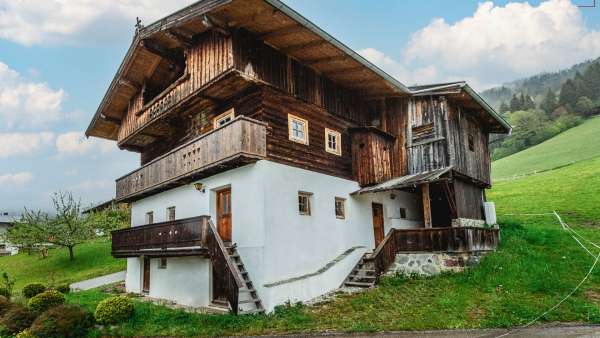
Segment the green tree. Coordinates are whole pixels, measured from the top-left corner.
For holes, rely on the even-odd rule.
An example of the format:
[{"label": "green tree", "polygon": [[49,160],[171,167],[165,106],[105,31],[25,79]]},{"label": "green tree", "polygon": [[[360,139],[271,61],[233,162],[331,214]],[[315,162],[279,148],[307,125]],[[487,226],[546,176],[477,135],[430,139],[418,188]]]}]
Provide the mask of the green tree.
[{"label": "green tree", "polygon": [[586,87],[587,87],[587,92],[588,96],[592,101],[597,100],[600,96],[600,62],[596,61],[589,66],[586,70],[583,75],[583,79]]},{"label": "green tree", "polygon": [[521,110],[522,108],[521,100],[518,98],[516,94],[513,94],[513,95],[510,101],[509,107],[511,112],[515,112]]},{"label": "green tree", "polygon": [[39,211],[32,211],[25,208],[20,219],[16,221],[13,227],[9,228],[4,237],[9,242],[20,247],[20,249],[26,251],[30,256],[34,249],[40,248],[43,258],[47,256],[47,252],[42,245],[47,242],[47,236],[45,230],[45,225],[48,220],[48,215]]},{"label": "green tree", "polygon": [[586,96],[581,96],[577,101],[575,107],[575,112],[580,115],[582,116],[586,116],[591,115],[591,113],[594,107],[594,105],[591,99]]},{"label": "green tree", "polygon": [[499,112],[502,114],[504,114],[510,111],[510,107],[505,103],[507,102],[502,101],[499,107]]},{"label": "green tree", "polygon": [[567,107],[568,108],[574,108],[577,102],[578,96],[578,89],[576,84],[573,80],[569,79],[562,85],[559,97],[559,104]]},{"label": "green tree", "polygon": [[552,113],[558,106],[557,98],[555,93],[550,89],[549,89],[545,96],[540,104],[540,109],[544,110],[548,115],[552,114]]},{"label": "green tree", "polygon": [[88,215],[87,220],[90,224],[90,226],[98,232],[106,235],[110,234],[111,231],[124,228],[130,226],[130,210],[127,208],[125,209],[113,204],[109,207],[100,211],[93,211]]}]

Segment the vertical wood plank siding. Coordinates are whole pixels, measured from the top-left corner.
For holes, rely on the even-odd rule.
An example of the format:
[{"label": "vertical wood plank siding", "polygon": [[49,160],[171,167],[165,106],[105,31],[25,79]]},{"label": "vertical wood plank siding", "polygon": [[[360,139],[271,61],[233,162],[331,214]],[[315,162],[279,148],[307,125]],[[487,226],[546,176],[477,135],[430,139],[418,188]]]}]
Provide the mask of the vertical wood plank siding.
[{"label": "vertical wood plank siding", "polygon": [[385,112],[383,120],[384,122],[384,130],[395,137],[395,139],[391,145],[390,154],[392,177],[398,177],[407,175],[409,171],[408,166],[409,157],[407,149],[407,132],[406,134],[408,119],[408,98],[393,98],[385,100]]},{"label": "vertical wood plank siding", "polygon": [[175,180],[180,179],[240,155],[261,158],[266,157],[266,128],[264,124],[256,122],[244,117],[239,117],[229,124],[213,131],[181,146],[149,163],[129,174],[117,180],[116,198],[119,200],[127,197]]},{"label": "vertical wood plank siding", "polygon": [[482,188],[471,183],[466,182],[460,179],[455,179],[453,184],[454,188],[457,213],[457,218],[478,219],[484,219],[483,203],[484,199]]},{"label": "vertical wood plank siding", "polygon": [[379,134],[366,129],[352,133],[352,164],[354,179],[358,181],[359,185],[364,186],[372,185],[392,179],[391,152],[392,145],[390,140]]},{"label": "vertical wood plank siding", "polygon": [[441,97],[421,97],[409,100],[408,105],[409,127],[407,133],[411,136],[408,144],[409,174],[414,174],[443,168],[450,165],[447,149],[446,129],[447,109],[445,98]]}]

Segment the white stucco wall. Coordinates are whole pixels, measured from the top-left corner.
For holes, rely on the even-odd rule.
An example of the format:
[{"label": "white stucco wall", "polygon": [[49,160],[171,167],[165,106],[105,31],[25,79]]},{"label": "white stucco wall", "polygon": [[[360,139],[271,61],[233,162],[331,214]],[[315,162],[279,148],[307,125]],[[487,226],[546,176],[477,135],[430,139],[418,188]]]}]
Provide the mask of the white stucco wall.
[{"label": "white stucco wall", "polygon": [[155,298],[159,298],[172,300],[180,304],[195,307],[208,306],[211,301],[211,285],[210,272],[211,264],[209,259],[197,257],[176,257],[172,258],[167,258],[167,265],[166,269],[159,269],[160,259],[150,259],[150,285],[149,296]]},{"label": "white stucco wall", "polygon": [[[363,246],[368,250],[374,249],[374,238],[371,203],[376,202],[384,205],[384,228],[386,233],[393,227],[416,227],[422,224],[418,199],[418,195],[399,191],[353,196],[349,195],[360,188],[356,182],[263,160],[256,163],[232,170],[200,180],[206,188],[204,193],[195,190],[192,184],[169,190],[143,199],[132,204],[132,226],[144,225],[146,212],[154,212],[154,223],[166,220],[166,208],[176,206],[176,219],[210,214],[214,222],[215,217],[216,191],[229,186],[232,192],[232,236],[247,270],[265,306],[269,310],[287,300],[304,301],[337,288],[360,257],[358,253],[350,255],[322,276],[314,276],[304,281],[285,286],[266,289],[264,285],[299,276],[313,273],[351,247]],[[184,296],[163,290],[187,282],[186,273],[192,278],[203,278],[210,280],[209,275],[196,275],[195,265],[173,260],[166,270],[174,269],[178,272],[177,277],[165,277],[164,282],[154,283],[151,276],[151,295],[183,302]],[[140,276],[140,259],[128,259],[127,291],[139,292]],[[311,192],[311,216],[298,214],[298,191]],[[336,219],[334,208],[335,197],[346,198],[346,219]],[[407,219],[400,219],[400,207],[407,208]],[[198,283],[193,291],[198,292]],[[172,283],[165,282],[170,278]]]}]

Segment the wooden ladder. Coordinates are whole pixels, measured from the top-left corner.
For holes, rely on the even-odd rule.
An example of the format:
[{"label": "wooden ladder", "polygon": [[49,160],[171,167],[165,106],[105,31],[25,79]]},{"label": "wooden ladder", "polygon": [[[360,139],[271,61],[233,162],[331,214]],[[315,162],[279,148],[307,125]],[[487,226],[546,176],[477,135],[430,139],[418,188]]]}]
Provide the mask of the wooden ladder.
[{"label": "wooden ladder", "polygon": [[261,301],[245,267],[237,250],[236,243],[227,247],[227,251],[231,260],[235,265],[237,269],[237,272],[241,277],[245,285],[239,289],[239,314],[264,314],[265,310]]}]

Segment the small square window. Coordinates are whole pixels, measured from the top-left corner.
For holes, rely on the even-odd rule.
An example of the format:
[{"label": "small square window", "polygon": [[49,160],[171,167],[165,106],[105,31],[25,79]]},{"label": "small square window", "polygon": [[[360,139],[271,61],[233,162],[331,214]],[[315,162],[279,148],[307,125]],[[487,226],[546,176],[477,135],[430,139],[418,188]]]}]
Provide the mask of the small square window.
[{"label": "small square window", "polygon": [[153,212],[151,211],[146,213],[146,224],[152,224],[154,223]]},{"label": "small square window", "polygon": [[341,151],[341,134],[337,131],[326,128],[325,129],[325,147],[327,152],[340,156],[341,156],[342,152]]},{"label": "small square window", "polygon": [[299,214],[302,215],[310,215],[311,213],[311,203],[310,198],[311,200],[312,193],[304,192],[298,192],[298,206]]},{"label": "small square window", "polygon": [[341,219],[345,219],[345,199],[337,197],[335,199],[335,212],[336,218]]},{"label": "small square window", "polygon": [[225,125],[229,123],[234,120],[235,115],[233,107],[225,112],[219,115],[213,119],[213,125],[214,129],[216,129]]},{"label": "small square window", "polygon": [[473,152],[475,150],[474,141],[474,136],[472,134],[468,134],[468,144],[469,150]]},{"label": "small square window", "polygon": [[309,144],[308,137],[308,121],[306,120],[290,114],[288,114],[289,140],[296,142],[308,145]]},{"label": "small square window", "polygon": [[159,269],[166,269],[167,267],[167,258],[160,258],[159,265]]},{"label": "small square window", "polygon": [[406,209],[407,208],[400,208],[400,217],[401,219],[405,219],[407,218]]},{"label": "small square window", "polygon": [[176,208],[173,206],[167,208],[167,216],[166,214],[167,221],[174,221],[176,218]]}]

